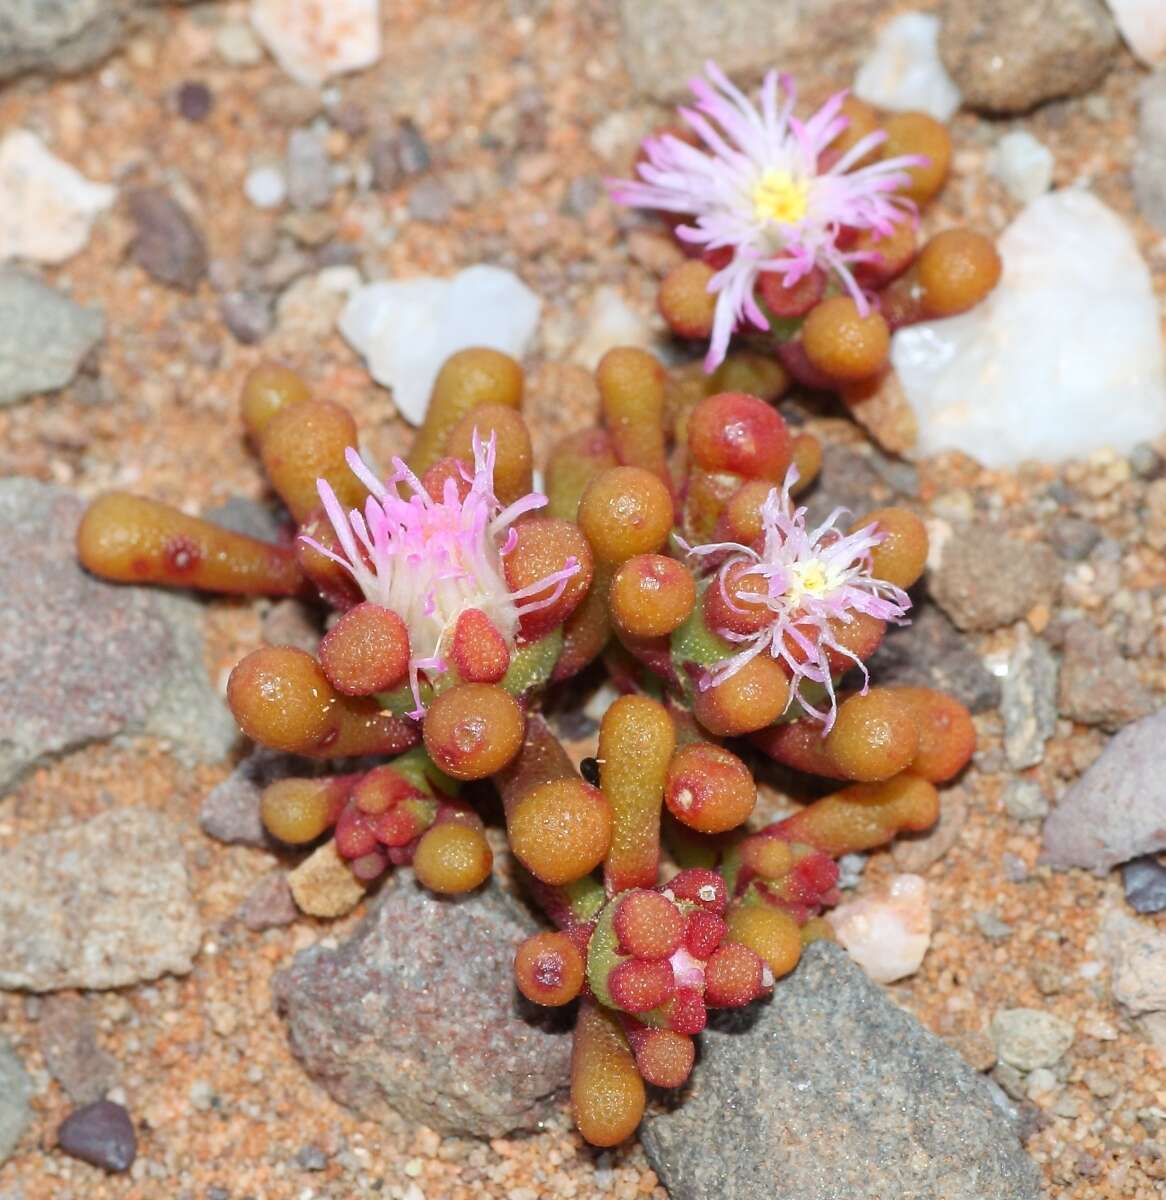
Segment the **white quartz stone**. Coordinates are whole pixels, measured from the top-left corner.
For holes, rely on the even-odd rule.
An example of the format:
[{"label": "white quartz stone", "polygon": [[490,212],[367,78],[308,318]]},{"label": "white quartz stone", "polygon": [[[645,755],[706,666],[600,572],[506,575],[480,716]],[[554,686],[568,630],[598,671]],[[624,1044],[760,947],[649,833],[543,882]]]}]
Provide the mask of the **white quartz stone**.
[{"label": "white quartz stone", "polygon": [[86,246],[96,216],[110,207],[117,195],[114,187],[89,181],[67,163],[54,156],[33,132],[15,128],[0,141],[0,260],[17,259],[50,264],[62,263]]},{"label": "white quartz stone", "polygon": [[918,969],[930,944],[932,924],[927,884],[921,876],[910,874],[894,876],[887,894],[863,897],[839,906],[827,915],[841,944],[874,982],[888,983],[911,975]]},{"label": "white quartz stone", "polygon": [[1022,203],[1027,203],[1048,191],[1052,182],[1054,160],[1051,151],[1030,133],[1024,130],[1015,130],[1004,135],[996,144],[989,159],[989,171],[998,179],[1013,198]]},{"label": "white quartz stone", "polygon": [[288,191],[286,178],[282,169],[274,164],[258,165],[250,170],[244,180],[244,192],[250,202],[257,207],[263,209],[272,209],[280,207],[286,200]]},{"label": "white quartz stone", "polygon": [[337,323],[343,337],[365,358],[374,380],[393,389],[395,403],[404,418],[416,426],[423,420],[434,381],[442,364],[454,351],[473,346],[491,347],[520,358],[527,352],[539,321],[540,299],[512,272],[485,264],[469,267],[450,279],[429,277],[375,282],[358,289],[349,300]]},{"label": "white quartz stone", "polygon": [[1159,311],[1148,271],[1123,220],[1087,190],[1074,188],[1042,195],[1025,208],[998,241],[1005,269],[996,291],[968,314],[900,329],[892,338],[892,362],[919,424],[917,455],[960,449],[990,467],[1007,467],[1026,460],[1063,461],[1107,447],[1123,452],[1166,431],[1166,363]]},{"label": "white quartz stone", "polygon": [[1134,54],[1148,65],[1153,66],[1166,62],[1166,0],[1107,0],[1123,38]]},{"label": "white quartz stone", "polygon": [[367,68],[378,61],[382,54],[379,0],[252,0],[250,12],[251,25],[285,72],[305,86],[318,86],[333,76]]},{"label": "white quartz stone", "polygon": [[917,12],[906,12],[892,19],[880,30],[873,50],[860,67],[854,80],[854,92],[860,98],[877,107],[894,111],[914,110],[927,112],[938,120],[946,122],[959,108],[961,97],[958,87],[944,69],[938,50],[939,19],[933,15]]},{"label": "white quartz stone", "polygon": [[571,352],[571,359],[590,370],[594,369],[607,351],[618,346],[651,347],[654,341],[654,331],[649,320],[629,305],[618,288],[608,285],[604,285],[596,289],[589,302],[584,330]]}]

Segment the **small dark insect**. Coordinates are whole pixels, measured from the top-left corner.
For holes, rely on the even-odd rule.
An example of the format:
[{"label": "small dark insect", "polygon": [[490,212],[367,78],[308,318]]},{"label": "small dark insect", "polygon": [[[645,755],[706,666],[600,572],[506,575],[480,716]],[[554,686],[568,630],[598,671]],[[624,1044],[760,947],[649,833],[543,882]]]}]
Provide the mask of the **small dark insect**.
[{"label": "small dark insect", "polygon": [[600,765],[598,760],[593,757],[585,757],[580,764],[580,772],[585,781],[593,786],[598,787],[600,784]]}]

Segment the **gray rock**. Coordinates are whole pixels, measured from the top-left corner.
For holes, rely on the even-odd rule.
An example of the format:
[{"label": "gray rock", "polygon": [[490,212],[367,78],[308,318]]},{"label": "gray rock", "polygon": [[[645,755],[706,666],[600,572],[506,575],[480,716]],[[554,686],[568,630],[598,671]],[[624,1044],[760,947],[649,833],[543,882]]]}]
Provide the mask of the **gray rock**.
[{"label": "gray rock", "polygon": [[123,1173],[129,1170],[136,1158],[137,1146],[136,1136],[128,1112],[122,1105],[106,1100],[101,1100],[76,1110],[64,1121],[58,1131],[58,1144],[64,1153],[111,1173]]},{"label": "gray rock", "polygon": [[279,844],[266,832],[260,818],[260,801],[263,790],[276,779],[313,774],[313,765],[300,758],[256,746],[248,756],[242,759],[227,778],[208,793],[200,809],[199,822],[203,832],[221,842],[263,848],[271,848]]},{"label": "gray rock", "polygon": [[824,442],[821,471],[804,499],[810,526],[826,519],[835,508],[844,508],[855,518],[877,507],[896,502],[902,495],[892,476],[888,477],[881,454],[872,447],[864,452],[840,443]]},{"label": "gray rock", "polygon": [[1014,819],[1022,821],[1043,819],[1049,813],[1049,804],[1038,782],[1028,779],[1012,779],[1005,787],[1002,798],[1005,809]]},{"label": "gray rock", "polygon": [[171,819],[143,808],[107,812],[84,823],[26,837],[0,855],[0,988],[48,991],[120,987],[169,974],[188,974],[201,940],[201,921],[191,896],[178,827]]},{"label": "gray rock", "polygon": [[1138,128],[1133,163],[1133,188],[1137,205],[1143,216],[1161,230],[1166,231],[1166,70],[1160,69],[1142,83],[1139,94]]},{"label": "gray rock", "polygon": [[1043,760],[1045,744],[1055,731],[1057,718],[1056,694],[1057,684],[1057,659],[1041,639],[1024,634],[1011,655],[1001,691],[1001,709],[1004,725],[1004,749],[1007,762],[1013,769],[1020,770],[1036,765]]},{"label": "gray rock", "polygon": [[300,916],[286,874],[281,870],[273,870],[262,877],[252,889],[239,909],[239,916],[246,928],[254,932],[261,932],[267,929],[285,926],[294,922]]},{"label": "gray rock", "polygon": [[255,344],[262,341],[273,329],[275,321],[273,297],[268,292],[239,290],[225,292],[220,300],[220,313],[226,326],[238,342],[245,345]]},{"label": "gray rock", "polygon": [[62,993],[46,997],[39,1014],[36,1029],[40,1051],[50,1074],[66,1092],[74,1104],[85,1105],[100,1099],[117,1083],[118,1064],[98,1046],[96,1025],[90,1003],[76,994]]},{"label": "gray rock", "polygon": [[434,178],[425,178],[410,191],[407,203],[409,214],[414,220],[438,223],[444,222],[449,218],[454,206],[454,198],[449,189],[441,180]]},{"label": "gray rock", "polygon": [[997,1011],[988,1030],[1001,1060],[1021,1071],[1052,1067],[1062,1058],[1073,1042],[1075,1032],[1072,1025],[1051,1013],[1029,1008],[1017,1008]]},{"label": "gray rock", "polygon": [[1122,869],[1122,877],[1126,900],[1135,911],[1144,914],[1150,914],[1166,910],[1166,865],[1153,855],[1139,858],[1125,864]]},{"label": "gray rock", "polygon": [[1162,747],[1166,740],[1166,707],[1126,727],[1110,740],[1100,757],[1070,786],[1044,824],[1041,861],[1056,868],[1082,867],[1101,873],[1131,859],[1166,850],[1166,774],[1162,770]]},{"label": "gray rock", "polygon": [[162,188],[139,188],[130,192],[127,198],[128,211],[135,228],[135,236],[131,248],[131,256],[153,279],[165,285],[192,292],[206,273],[208,258],[204,237],[187,212]]},{"label": "gray rock", "polygon": [[1085,560],[1101,538],[1102,533],[1098,526],[1091,522],[1080,518],[1066,515],[1053,520],[1049,527],[1049,540],[1054,549],[1062,558],[1076,562]]},{"label": "gray rock", "polygon": [[891,855],[897,869],[904,873],[920,874],[944,857],[956,844],[966,823],[968,811],[966,799],[960,787],[946,789],[940,793],[940,815],[935,825],[928,831],[896,837],[891,847]]},{"label": "gray rock", "polygon": [[880,685],[894,684],[935,688],[952,694],[975,713],[996,707],[1000,698],[1000,685],[971,645],[936,605],[924,600],[911,610],[911,624],[899,627],[890,626],[882,644],[867,663],[873,678]]},{"label": "gray rock", "polygon": [[871,32],[885,12],[883,0],[787,0],[775,5],[771,0],[735,0],[732,4],[710,3],[705,0],[619,0],[621,53],[638,92],[666,101],[687,94],[686,83],[711,58],[736,79],[759,75],[776,64],[795,75],[813,65],[825,75],[850,75],[870,43]]},{"label": "gray rock", "polygon": [[1061,714],[1079,722],[1114,730],[1148,714],[1153,708],[1153,698],[1141,682],[1135,666],[1124,658],[1105,632],[1086,620],[1072,622],[1065,632],[1059,681],[1057,706]]},{"label": "gray rock", "polygon": [[286,160],[286,171],[289,201],[294,208],[303,210],[325,207],[331,199],[333,188],[331,164],[323,134],[312,128],[294,129],[289,136]]},{"label": "gray rock", "polygon": [[1046,544],[1021,542],[996,528],[979,524],[971,524],[955,529],[944,546],[939,564],[928,579],[932,596],[959,628],[965,630],[993,630],[1021,619],[1037,604],[1051,602],[1060,579],[1060,565],[1056,555]]},{"label": "gray rock", "polygon": [[[73,379],[85,358],[103,337],[104,319],[100,311],[82,307],[60,292],[31,276],[15,270],[0,269],[0,408],[34,395],[63,388]],[[2,21],[0,17],[0,56],[3,44]]]},{"label": "gray rock", "polygon": [[645,1151],[673,1200],[778,1200],[888,1200],[1034,1200],[1039,1194],[1039,1172],[1020,1147],[1009,1121],[998,1109],[986,1082],[953,1051],[890,1001],[836,945],[812,943],[794,974],[779,982],[772,1002],[746,1011],[736,1032],[714,1027],[702,1034],[702,1050],[689,1093],[673,1112],[649,1114],[640,1131]]},{"label": "gray rock", "polygon": [[22,1063],[4,1039],[0,1037],[0,1166],[10,1157],[31,1121],[31,1115],[28,1102],[32,1094],[32,1083]]},{"label": "gray rock", "polygon": [[369,160],[372,171],[374,187],[382,191],[393,191],[410,177],[430,170],[431,156],[426,142],[414,123],[406,119],[398,124],[395,129],[373,135],[369,145]]},{"label": "gray rock", "polygon": [[1116,908],[1106,913],[1100,925],[1098,941],[1102,953],[1111,966],[1111,984],[1114,997],[1132,1014],[1157,1013],[1166,1012],[1166,932],[1158,932],[1151,921],[1137,919]]},{"label": "gray rock", "polygon": [[0,557],[0,722],[0,792],[29,768],[80,746],[122,734],[152,734],[170,740],[183,761],[215,761],[225,757],[239,735],[228,709],[211,687],[203,664],[202,605],[180,594],[106,583],[85,572],[76,562],[74,539],[83,504],[73,493],[29,479],[0,479],[0,527],[6,531],[6,553]]},{"label": "gray rock", "polygon": [[222,503],[203,512],[205,519],[232,531],[266,542],[276,542],[284,531],[284,525],[279,514],[269,505],[237,495],[231,495]]},{"label": "gray rock", "polygon": [[495,884],[463,898],[437,898],[417,885],[409,872],[402,871],[387,885],[351,938],[334,949],[322,944],[301,952],[273,983],[277,1009],[288,1021],[291,1044],[309,1072],[340,1102],[377,1121],[391,1111],[445,1134],[490,1137],[537,1126],[568,1079],[569,1037],[549,1031],[545,1017],[531,1012],[514,989],[512,959],[519,941],[535,929],[533,920]]},{"label": "gray rock", "polygon": [[946,0],[941,7],[940,54],[945,67],[962,93],[965,106],[995,113],[1020,113],[1053,98],[1084,93],[1099,83],[1112,64],[1120,44],[1115,24],[1101,0]]},{"label": "gray rock", "polygon": [[143,14],[160,0],[0,0],[0,81],[31,71],[43,72],[51,75],[76,73],[97,62],[115,50],[138,24]]}]

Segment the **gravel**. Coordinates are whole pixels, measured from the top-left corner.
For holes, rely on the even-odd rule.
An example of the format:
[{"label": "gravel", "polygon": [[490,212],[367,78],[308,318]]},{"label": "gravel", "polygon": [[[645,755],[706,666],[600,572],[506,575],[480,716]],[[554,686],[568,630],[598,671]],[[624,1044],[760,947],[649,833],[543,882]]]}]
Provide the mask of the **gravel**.
[{"label": "gravel", "polygon": [[550,1029],[545,1015],[532,1013],[513,988],[512,965],[515,946],[535,925],[528,915],[495,884],[466,897],[439,899],[418,886],[408,871],[401,871],[379,896],[351,938],[337,946],[318,945],[298,954],[292,965],[275,978],[276,1007],[288,1022],[292,1046],[309,1072],[340,1102],[377,1121],[390,1110],[443,1133],[493,1138],[515,1130],[537,1128],[568,1078],[569,1038]]},{"label": "gravel", "polygon": [[640,1131],[645,1150],[672,1200],[773,1200],[778,1196],[805,1200],[934,1200],[1034,1200],[1039,1195],[1038,1170],[1021,1150],[1010,1123],[997,1107],[986,1082],[958,1055],[891,1002],[836,945],[820,942],[810,945],[795,973],[778,984],[773,1001],[746,1011],[702,1034],[702,1052],[683,1102],[672,1111],[650,1113]]}]

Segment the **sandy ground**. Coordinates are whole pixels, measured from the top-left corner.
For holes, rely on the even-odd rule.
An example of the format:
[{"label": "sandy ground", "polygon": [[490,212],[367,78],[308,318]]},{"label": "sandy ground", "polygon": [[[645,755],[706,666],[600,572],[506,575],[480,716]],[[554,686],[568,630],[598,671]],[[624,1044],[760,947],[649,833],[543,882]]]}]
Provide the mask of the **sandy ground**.
[{"label": "sandy ground", "polygon": [[[52,1150],[56,1127],[70,1107],[36,1050],[37,999],[0,993],[0,1029],[38,1078],[34,1129],[0,1174],[3,1200],[91,1198],[222,1200],[368,1196],[424,1198],[664,1195],[637,1144],[598,1155],[571,1132],[564,1112],[540,1135],[481,1144],[362,1122],[331,1102],[297,1067],[268,1001],[271,974],[323,931],[311,920],[256,936],[232,916],[271,861],[263,852],[214,845],[197,830],[198,804],[229,765],[186,771],[157,743],[94,746],[34,773],[0,801],[0,845],[118,806],[145,805],[179,817],[207,939],[191,976],[95,997],[100,1043],[121,1065],[121,1092],[139,1126],[140,1155],[129,1177],[109,1178]],[[615,19],[600,0],[533,5],[463,0],[437,6],[396,0],[385,57],[375,70],[336,84],[337,106],[361,115],[368,132],[410,115],[433,151],[437,174],[464,202],[441,224],[409,219],[406,185],[390,194],[339,189],[327,214],[367,275],[445,272],[485,259],[513,266],[549,303],[538,360],[569,353],[596,287],[615,284],[631,305],[650,315],[660,239],[622,237],[620,227],[639,226],[599,194],[582,216],[564,207],[572,179],[597,183],[664,113],[636,100],[619,60]],[[1161,1059],[1111,1001],[1095,938],[1100,906],[1120,898],[1120,882],[1035,868],[1039,833],[1004,814],[998,714],[981,717],[981,752],[963,787],[969,818],[955,847],[929,871],[937,931],[921,971],[892,990],[926,1026],[972,1055],[995,1009],[1027,1005],[1058,1013],[1078,1029],[1054,1097],[1029,1113],[1029,1147],[1057,1197],[1151,1200],[1166,1189],[1166,1082]],[[320,392],[351,406],[379,458],[405,446],[406,433],[390,402],[335,334],[320,336],[290,318],[259,348],[239,346],[224,329],[208,283],[190,297],[155,284],[126,258],[131,225],[121,209],[100,223],[85,252],[47,276],[105,310],[109,329],[99,369],[62,393],[0,411],[0,474],[30,474],[90,493],[126,486],[198,512],[236,495],[260,498],[264,484],[242,437],[235,397],[246,369],[272,353],[303,370]],[[214,48],[220,23],[245,19],[241,6],[222,4],[159,17],[122,54],[77,80],[23,83],[0,90],[0,128],[26,124],[92,179],[165,184],[193,211],[209,243],[215,278],[226,279],[281,220],[251,207],[241,189],[249,164],[281,154],[287,129],[269,114],[280,71],[268,60],[246,68],[225,63]],[[1023,123],[1055,151],[1058,184],[1088,177],[1102,197],[1133,219],[1128,180],[1136,67],[1126,57],[1093,97],[1051,105]],[[992,474],[954,456],[923,465],[921,493],[932,506],[1002,513],[1018,532],[1040,537],[1051,469]],[[988,148],[1008,123],[959,116],[954,125],[957,177],[930,221],[966,220],[999,231],[1016,208],[983,171]],[[1076,509],[1114,536],[1127,536],[1144,489],[1103,458],[1062,475],[1081,487]],[[216,680],[261,639],[262,604],[211,603],[208,666]],[[1162,553],[1146,546],[1115,565],[1116,578],[1082,578],[1081,593],[1104,622],[1119,595],[1166,585]],[[1038,773],[1049,780],[1069,779],[1098,753],[1103,738],[1063,722]],[[552,369],[535,369],[532,416],[543,444],[563,425]],[[193,79],[208,85],[216,105],[201,124],[176,115],[175,88]],[[1166,693],[1166,646],[1159,637],[1138,663],[1159,704]],[[328,149],[339,163],[364,158],[369,132],[347,133],[334,121]],[[1134,228],[1166,295],[1166,244],[1140,222]],[[991,912],[1013,930],[1004,940],[988,940],[975,916]],[[863,887],[874,887],[895,869],[888,855],[873,857]],[[1005,653],[1011,633],[983,640],[985,652]],[[822,427],[853,438],[851,427],[832,417]]]}]

